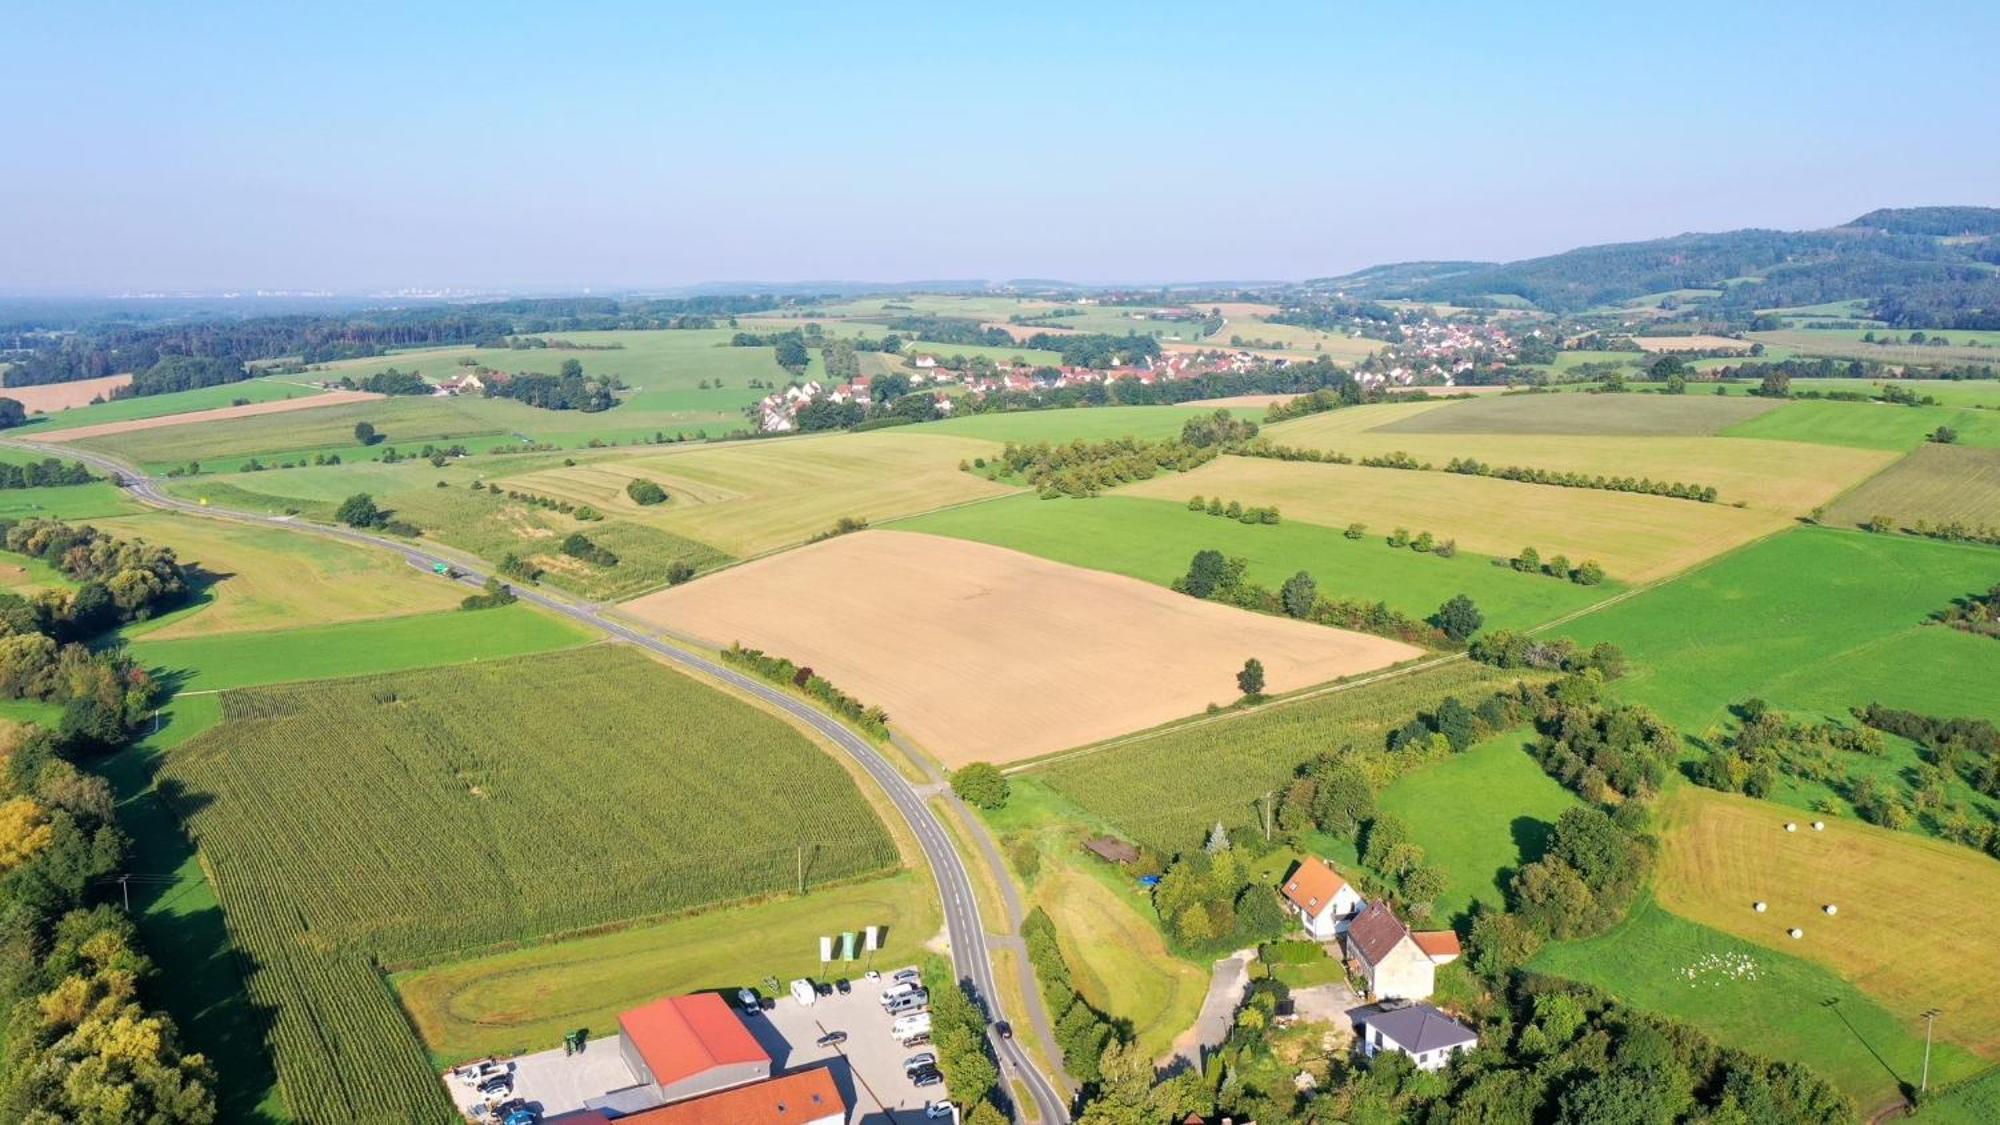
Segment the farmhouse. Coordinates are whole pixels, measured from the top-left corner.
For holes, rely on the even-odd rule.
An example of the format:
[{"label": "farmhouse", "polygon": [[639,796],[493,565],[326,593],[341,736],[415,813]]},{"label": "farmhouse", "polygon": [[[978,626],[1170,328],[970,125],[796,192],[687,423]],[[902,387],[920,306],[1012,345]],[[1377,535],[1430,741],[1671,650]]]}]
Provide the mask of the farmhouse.
[{"label": "farmhouse", "polygon": [[711,992],[665,998],[621,1014],[619,1048],[638,1083],[632,1090],[650,1095],[654,1104],[676,1102],[770,1078],[772,1060],[720,995]]},{"label": "farmhouse", "polygon": [[1352,971],[1366,980],[1369,995],[1380,998],[1418,1000],[1430,996],[1435,988],[1435,969],[1458,958],[1459,944],[1455,934],[1448,931],[1411,932],[1385,901],[1368,905],[1348,923],[1343,939]]},{"label": "farmhouse", "polygon": [[448,378],[437,384],[434,394],[441,396],[447,396],[463,394],[474,394],[482,392],[486,384],[477,373],[469,371]]},{"label": "farmhouse", "polygon": [[1317,940],[1331,940],[1346,931],[1350,922],[1366,905],[1357,890],[1324,861],[1316,857],[1307,857],[1283,885],[1283,893],[1289,905],[1295,910],[1308,934]]},{"label": "farmhouse", "polygon": [[1443,1068],[1457,1052],[1477,1047],[1478,1038],[1475,1033],[1432,1006],[1420,1003],[1401,1007],[1375,1009],[1357,1018],[1361,1047],[1364,1057],[1372,1058],[1384,1051],[1398,1051],[1412,1058],[1419,1069],[1434,1070]]}]

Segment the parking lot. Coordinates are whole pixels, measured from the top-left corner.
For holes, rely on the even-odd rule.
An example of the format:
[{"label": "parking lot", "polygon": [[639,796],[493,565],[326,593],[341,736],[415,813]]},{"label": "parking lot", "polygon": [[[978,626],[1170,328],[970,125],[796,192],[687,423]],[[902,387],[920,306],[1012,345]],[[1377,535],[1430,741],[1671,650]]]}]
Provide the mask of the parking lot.
[{"label": "parking lot", "polygon": [[[817,997],[811,1006],[802,1006],[789,993],[766,999],[770,1006],[757,1014],[746,1013],[729,993],[732,1008],[771,1058],[773,1076],[825,1065],[850,1106],[850,1125],[914,1125],[925,1120],[926,1104],[948,1097],[945,1084],[919,1089],[904,1071],[904,1062],[917,1053],[936,1053],[930,1044],[905,1049],[889,1030],[897,1017],[887,1014],[878,998],[889,982],[887,973],[882,980],[852,979],[850,993]],[[559,1048],[508,1060],[514,1081],[514,1096],[547,1117],[582,1108],[586,1101],[632,1085],[636,1080],[620,1054],[616,1035],[591,1041],[582,1053],[568,1056]],[[467,1114],[484,1099],[448,1073],[444,1079],[455,1103]],[[821,1047],[817,1041],[833,1030],[846,1033],[845,1041]]]},{"label": "parking lot", "polygon": [[[889,1031],[896,1018],[885,1012],[878,997],[888,981],[852,980],[852,994],[819,997],[811,1007],[802,1007],[789,995],[778,997],[773,1008],[747,1021],[774,1061],[774,1072],[799,1069],[831,1060],[837,1082],[851,1105],[850,1122],[883,1125],[888,1122],[912,1123],[923,1120],[926,1103],[948,1097],[944,1084],[919,1090],[904,1073],[903,1062],[915,1053],[934,1052],[930,1045],[905,1049]],[[835,1030],[847,1032],[846,1041],[824,1048],[815,1045],[820,1036]]]}]

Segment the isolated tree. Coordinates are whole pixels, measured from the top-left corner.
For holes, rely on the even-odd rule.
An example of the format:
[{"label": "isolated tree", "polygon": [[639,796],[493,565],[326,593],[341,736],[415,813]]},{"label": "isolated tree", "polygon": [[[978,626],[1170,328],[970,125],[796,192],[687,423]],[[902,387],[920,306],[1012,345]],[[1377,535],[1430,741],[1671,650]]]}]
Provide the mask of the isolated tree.
[{"label": "isolated tree", "polygon": [[1264,668],[1259,660],[1253,657],[1247,660],[1241,671],[1237,674],[1236,681],[1243,696],[1254,699],[1262,695],[1265,684]]},{"label": "isolated tree", "polygon": [[776,362],[782,367],[794,372],[803,371],[810,363],[810,352],[797,336],[787,335],[776,343],[774,347]]},{"label": "isolated tree", "polygon": [[657,482],[642,478],[636,478],[628,482],[626,489],[629,498],[643,506],[657,505],[669,499],[668,493]]},{"label": "isolated tree", "polygon": [[1430,621],[1456,643],[1463,643],[1484,624],[1483,614],[1472,600],[1461,592],[1442,604]]},{"label": "isolated tree", "polygon": [[1227,831],[1221,822],[1217,821],[1213,826],[1205,844],[1205,851],[1211,856],[1220,854],[1230,848],[1231,844]]},{"label": "isolated tree", "polygon": [[1342,839],[1353,839],[1358,833],[1362,824],[1376,815],[1374,795],[1365,774],[1352,763],[1340,762],[1316,772],[1316,785],[1313,792],[1311,812],[1314,821],[1321,830]]},{"label": "isolated tree", "polygon": [[1343,532],[1344,537],[1351,540],[1358,540],[1364,537],[1366,532],[1366,524],[1355,522],[1349,524]]},{"label": "isolated tree", "polygon": [[1316,582],[1310,574],[1301,570],[1285,581],[1281,589],[1281,602],[1286,613],[1293,618],[1305,618],[1310,614],[1317,599]]},{"label": "isolated tree", "polygon": [[1227,563],[1220,551],[1210,549],[1198,552],[1193,558],[1183,584],[1185,592],[1198,598],[1206,599],[1212,596],[1221,584],[1227,572]]},{"label": "isolated tree", "polygon": [[1957,442],[1959,437],[1958,431],[1954,428],[1949,426],[1940,426],[1928,435],[1927,440],[1934,443],[1945,444],[1953,444]]},{"label": "isolated tree", "polygon": [[993,764],[982,762],[974,762],[954,771],[951,776],[953,792],[963,800],[984,809],[998,809],[1004,806],[1010,794],[1010,783],[1004,774]]},{"label": "isolated tree", "polygon": [[353,434],[357,443],[364,446],[372,446],[383,439],[371,422],[361,421],[355,424]]},{"label": "isolated tree", "polygon": [[22,424],[26,418],[26,412],[22,403],[12,398],[0,397],[0,429],[11,428]]},{"label": "isolated tree", "polygon": [[368,493],[359,493],[351,496],[342,502],[336,511],[335,518],[340,522],[352,527],[361,528],[375,527],[382,523],[385,516]]}]

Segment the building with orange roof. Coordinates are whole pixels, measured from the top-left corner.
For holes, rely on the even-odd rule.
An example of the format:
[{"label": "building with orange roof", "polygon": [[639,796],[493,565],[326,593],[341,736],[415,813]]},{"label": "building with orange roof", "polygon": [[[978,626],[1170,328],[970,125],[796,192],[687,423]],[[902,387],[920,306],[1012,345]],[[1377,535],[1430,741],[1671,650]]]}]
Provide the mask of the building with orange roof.
[{"label": "building with orange roof", "polygon": [[1291,874],[1282,887],[1283,896],[1299,917],[1306,932],[1316,940],[1332,940],[1345,931],[1350,921],[1366,904],[1359,892],[1325,861],[1317,857],[1307,857]]},{"label": "building with orange roof", "polygon": [[822,1066],[716,1093],[700,1096],[617,1119],[621,1125],[811,1125],[843,1125],[849,1109],[829,1068]]},{"label": "building with orange roof", "polygon": [[773,1061],[725,1000],[717,993],[698,994],[668,997],[620,1014],[620,1051],[641,1088],[648,1087],[660,1101],[675,1102],[769,1079]]}]

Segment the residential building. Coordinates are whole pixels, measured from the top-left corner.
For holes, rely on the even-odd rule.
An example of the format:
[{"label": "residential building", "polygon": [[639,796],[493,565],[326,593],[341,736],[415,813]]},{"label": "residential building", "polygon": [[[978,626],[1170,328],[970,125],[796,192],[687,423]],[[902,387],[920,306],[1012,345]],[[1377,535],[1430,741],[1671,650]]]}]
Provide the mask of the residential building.
[{"label": "residential building", "polygon": [[1384,1051],[1398,1051],[1411,1057],[1419,1069],[1436,1070],[1446,1066],[1457,1053],[1477,1047],[1478,1037],[1475,1033],[1436,1008],[1425,1003],[1406,1006],[1374,1009],[1356,1018],[1362,1051],[1365,1057],[1372,1058]]},{"label": "residential building", "polygon": [[1359,892],[1325,861],[1317,857],[1307,857],[1283,884],[1282,892],[1308,934],[1316,940],[1329,941],[1346,931],[1350,922],[1366,905]]},{"label": "residential building", "polygon": [[1363,908],[1347,925],[1343,938],[1351,970],[1366,981],[1368,995],[1378,998],[1416,1000],[1427,998],[1435,991],[1435,968],[1459,957],[1459,944],[1455,934],[1448,931],[1412,932],[1395,914],[1387,903],[1378,901]]}]

